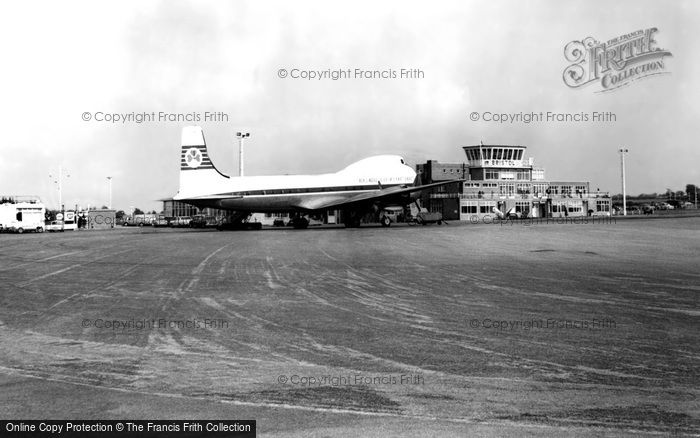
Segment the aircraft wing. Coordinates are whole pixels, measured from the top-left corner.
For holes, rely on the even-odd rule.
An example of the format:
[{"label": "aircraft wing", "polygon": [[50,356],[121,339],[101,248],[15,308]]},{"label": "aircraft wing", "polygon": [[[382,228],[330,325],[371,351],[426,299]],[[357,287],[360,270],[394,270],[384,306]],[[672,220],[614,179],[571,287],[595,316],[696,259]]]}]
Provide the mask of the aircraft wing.
[{"label": "aircraft wing", "polygon": [[375,191],[362,193],[351,197],[345,197],[330,195],[326,197],[315,198],[302,201],[297,207],[301,209],[310,210],[322,210],[326,209],[337,208],[365,203],[376,202],[389,202],[394,198],[400,199],[403,196],[440,186],[465,181],[460,179],[440,182],[417,186],[395,186]]}]

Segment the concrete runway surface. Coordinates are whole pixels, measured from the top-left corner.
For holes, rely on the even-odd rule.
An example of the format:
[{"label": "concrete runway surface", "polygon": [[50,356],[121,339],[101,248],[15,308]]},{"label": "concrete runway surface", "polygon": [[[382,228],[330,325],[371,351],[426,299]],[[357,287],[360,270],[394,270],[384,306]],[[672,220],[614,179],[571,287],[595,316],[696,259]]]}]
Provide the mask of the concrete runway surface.
[{"label": "concrete runway surface", "polygon": [[137,228],[50,234],[0,235],[0,416],[7,419],[256,419],[260,436],[626,436],[700,433],[700,217],[579,224],[409,226],[232,232]]}]

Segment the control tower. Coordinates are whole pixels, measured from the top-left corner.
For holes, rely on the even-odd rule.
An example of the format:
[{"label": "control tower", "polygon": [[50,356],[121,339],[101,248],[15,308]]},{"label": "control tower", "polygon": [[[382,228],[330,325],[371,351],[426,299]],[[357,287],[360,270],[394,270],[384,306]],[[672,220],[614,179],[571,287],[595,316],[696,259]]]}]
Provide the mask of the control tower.
[{"label": "control tower", "polygon": [[534,162],[533,158],[524,158],[526,147],[517,145],[482,145],[464,146],[463,148],[467,157],[467,162],[472,180],[518,180],[523,181],[544,180],[544,169],[534,169]]}]

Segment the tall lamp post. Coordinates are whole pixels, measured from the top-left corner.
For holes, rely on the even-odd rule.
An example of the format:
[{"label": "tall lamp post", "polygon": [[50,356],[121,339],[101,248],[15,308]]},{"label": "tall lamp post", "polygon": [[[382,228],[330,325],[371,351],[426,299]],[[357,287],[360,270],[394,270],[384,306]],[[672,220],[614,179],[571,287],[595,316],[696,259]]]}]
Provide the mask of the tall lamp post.
[{"label": "tall lamp post", "polygon": [[112,178],[111,176],[107,176],[108,184],[108,191],[109,197],[108,207],[111,211],[112,207]]},{"label": "tall lamp post", "polygon": [[623,207],[623,215],[625,216],[627,215],[626,202],[626,193],[625,170],[625,154],[629,152],[629,150],[625,148],[621,148],[618,152],[620,153],[621,157],[621,175],[622,185]]},{"label": "tall lamp post", "polygon": [[[56,183],[58,188],[59,204],[59,209],[62,213],[63,211],[62,192],[62,182],[64,174],[63,173],[62,165],[59,165],[59,170],[58,175],[54,181],[55,185]],[[49,175],[50,179],[55,177],[50,174]],[[70,175],[66,173],[65,177],[70,177]]]},{"label": "tall lamp post", "polygon": [[243,142],[245,138],[250,136],[250,133],[246,132],[245,133],[239,132],[237,132],[236,135],[239,141],[239,176],[244,176],[244,166],[243,162],[244,154]]}]

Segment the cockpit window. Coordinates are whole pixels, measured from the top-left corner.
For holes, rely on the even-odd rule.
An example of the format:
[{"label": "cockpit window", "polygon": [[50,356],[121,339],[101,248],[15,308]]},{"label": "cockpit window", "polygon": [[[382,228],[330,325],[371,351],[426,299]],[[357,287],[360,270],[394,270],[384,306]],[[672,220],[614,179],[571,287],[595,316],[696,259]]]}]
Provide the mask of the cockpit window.
[{"label": "cockpit window", "polygon": [[401,164],[405,164],[405,163],[403,159],[399,160],[401,161]]}]

